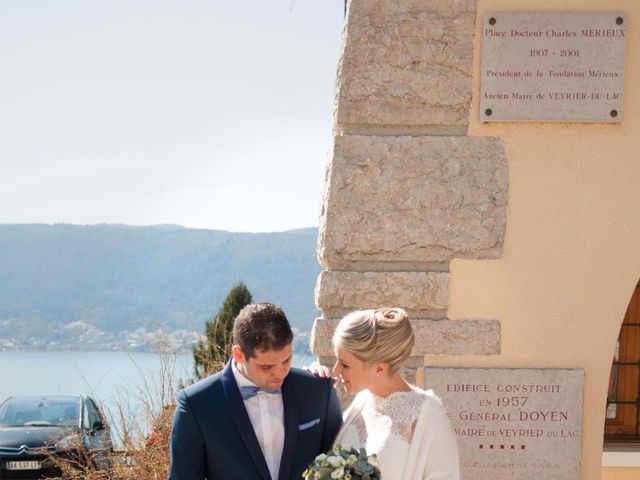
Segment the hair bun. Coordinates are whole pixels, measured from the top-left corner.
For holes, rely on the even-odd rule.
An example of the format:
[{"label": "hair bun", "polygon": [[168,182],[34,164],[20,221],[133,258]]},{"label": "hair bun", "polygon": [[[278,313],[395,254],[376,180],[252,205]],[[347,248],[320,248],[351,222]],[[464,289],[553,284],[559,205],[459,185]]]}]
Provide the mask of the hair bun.
[{"label": "hair bun", "polygon": [[404,361],[409,358],[415,341],[409,317],[404,309],[396,307],[386,307],[369,310],[355,311],[345,316],[338,324],[334,332],[333,341],[334,346],[339,346],[353,354],[362,361],[371,364],[383,362],[389,363],[391,371],[396,371]]},{"label": "hair bun", "polygon": [[408,316],[407,312],[403,309],[398,307],[394,307],[390,308],[378,308],[373,311],[379,314],[387,320],[391,320],[396,322],[400,322],[408,320]]}]

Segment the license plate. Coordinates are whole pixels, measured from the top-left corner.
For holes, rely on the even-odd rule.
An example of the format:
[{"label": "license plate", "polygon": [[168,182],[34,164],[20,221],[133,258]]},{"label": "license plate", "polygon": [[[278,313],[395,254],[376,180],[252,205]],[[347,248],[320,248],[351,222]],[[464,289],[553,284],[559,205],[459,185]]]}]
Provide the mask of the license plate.
[{"label": "license plate", "polygon": [[6,464],[6,470],[37,470],[42,468],[41,461],[8,461]]}]

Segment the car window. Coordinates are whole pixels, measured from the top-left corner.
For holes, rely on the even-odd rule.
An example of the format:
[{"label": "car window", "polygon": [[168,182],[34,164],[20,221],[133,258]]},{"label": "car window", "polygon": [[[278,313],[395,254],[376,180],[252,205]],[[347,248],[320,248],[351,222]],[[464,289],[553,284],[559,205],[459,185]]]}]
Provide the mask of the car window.
[{"label": "car window", "polygon": [[89,401],[93,408],[94,413],[95,411],[96,420],[98,420],[102,422],[104,422],[104,417],[98,406],[94,400],[90,398],[88,398]]},{"label": "car window", "polygon": [[101,420],[96,407],[92,400],[88,397],[85,401],[85,410],[87,413],[86,421],[85,425],[85,429],[90,430],[92,429],[95,422]]},{"label": "car window", "polygon": [[79,402],[74,399],[58,399],[43,397],[18,397],[7,400],[0,408],[0,426],[73,426],[78,424],[79,406]]},{"label": "car window", "polygon": [[91,429],[90,410],[86,401],[86,399],[83,403],[83,418],[82,423],[85,430],[87,430],[87,431]]}]

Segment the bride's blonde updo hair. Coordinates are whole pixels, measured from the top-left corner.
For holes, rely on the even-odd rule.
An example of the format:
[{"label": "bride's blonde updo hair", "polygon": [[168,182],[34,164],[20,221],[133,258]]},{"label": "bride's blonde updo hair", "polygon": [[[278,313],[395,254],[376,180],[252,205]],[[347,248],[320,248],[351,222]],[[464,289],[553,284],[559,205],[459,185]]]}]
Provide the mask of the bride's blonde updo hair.
[{"label": "bride's blonde updo hair", "polygon": [[414,342],[414,336],[408,316],[405,310],[401,308],[380,308],[370,310],[354,311],[345,316],[336,327],[333,338],[333,345],[343,348],[354,355],[362,361],[372,365],[380,363],[388,363],[392,373],[398,370],[410,355]]}]

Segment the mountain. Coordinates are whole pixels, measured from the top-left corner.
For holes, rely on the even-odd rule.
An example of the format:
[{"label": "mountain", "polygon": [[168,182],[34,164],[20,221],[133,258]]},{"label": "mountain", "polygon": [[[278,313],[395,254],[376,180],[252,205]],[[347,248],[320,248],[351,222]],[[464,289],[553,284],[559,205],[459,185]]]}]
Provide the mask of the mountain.
[{"label": "mountain", "polygon": [[318,229],[311,228],[275,233],[243,233],[191,229],[170,225],[139,227],[116,225],[81,226],[64,224],[50,225],[31,224],[27,225],[0,225],[0,339],[5,345],[25,347],[67,343],[72,332],[84,332],[76,340],[101,344],[108,338],[120,338],[126,334],[152,332],[161,324],[165,331],[203,332],[205,320],[214,316],[233,284],[242,281],[247,285],[255,301],[270,301],[283,307],[292,325],[302,332],[308,332],[318,312],[313,301],[315,282],[320,271],[315,252]]}]

